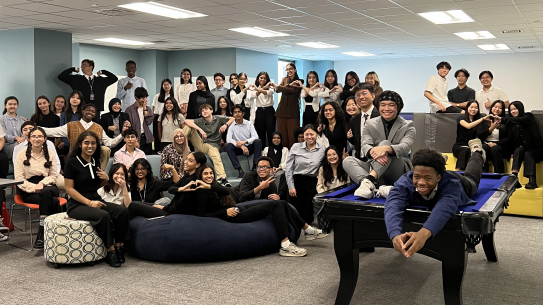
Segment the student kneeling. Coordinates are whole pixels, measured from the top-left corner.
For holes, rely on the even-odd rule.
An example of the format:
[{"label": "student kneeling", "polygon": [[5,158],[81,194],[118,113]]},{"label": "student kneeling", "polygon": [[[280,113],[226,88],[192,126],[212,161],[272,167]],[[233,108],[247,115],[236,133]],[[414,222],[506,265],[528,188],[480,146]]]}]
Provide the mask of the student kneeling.
[{"label": "student kneeling", "polygon": [[[414,154],[412,160],[414,171],[405,174],[395,183],[388,196],[385,205],[385,220],[387,231],[395,249],[407,257],[411,256],[420,250],[429,238],[436,235],[453,215],[458,211],[459,206],[469,205],[476,203],[469,198],[476,193],[481,179],[483,167],[486,157],[480,139],[469,140],[471,156],[463,176],[453,171],[445,171],[445,160],[440,153],[429,149],[421,149]],[[407,206],[425,206],[432,210],[430,216],[418,232],[407,232],[402,234],[403,222],[403,214]]]}]

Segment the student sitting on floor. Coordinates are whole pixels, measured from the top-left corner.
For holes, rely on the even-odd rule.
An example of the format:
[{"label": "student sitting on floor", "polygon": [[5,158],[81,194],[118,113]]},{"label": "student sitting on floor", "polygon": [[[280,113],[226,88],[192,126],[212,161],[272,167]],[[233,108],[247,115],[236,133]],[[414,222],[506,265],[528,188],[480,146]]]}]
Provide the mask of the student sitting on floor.
[{"label": "student sitting on floor", "polygon": [[[237,202],[243,202],[256,199],[287,200],[288,191],[284,174],[278,177],[273,174],[274,163],[272,159],[263,155],[257,161],[256,171],[251,171],[244,176],[239,186],[239,194]],[[276,183],[276,179],[279,179],[278,183]]]},{"label": "student sitting on floor", "polygon": [[237,223],[250,223],[270,216],[278,235],[281,240],[281,247],[278,253],[282,256],[298,257],[307,255],[307,250],[298,247],[288,239],[289,231],[289,223],[298,230],[304,230],[306,240],[313,240],[323,238],[329,235],[308,225],[288,203],[282,200],[273,200],[267,199],[255,200],[252,204],[244,206],[236,207],[235,202],[229,195],[229,189],[217,183],[212,167],[208,164],[204,164],[198,168],[196,175],[196,186],[197,202],[194,215],[202,217],[213,217],[222,219],[228,222]]},{"label": "student sitting on floor", "polygon": [[116,163],[118,164],[113,164],[108,174],[109,178],[108,182],[102,187],[97,191],[99,195],[104,201],[114,203],[120,205],[124,205],[128,206],[132,200],[131,199],[131,194],[129,190],[126,181],[128,177],[128,171],[125,165],[121,163]]},{"label": "student sitting on floor", "polygon": [[146,155],[143,151],[136,147],[138,143],[137,132],[134,128],[129,128],[123,132],[122,135],[124,138],[125,145],[118,151],[114,155],[114,159],[113,163],[116,164],[120,163],[125,165],[129,170],[134,162],[134,161],[141,158],[146,159]]},{"label": "student sitting on floor", "polygon": [[[385,220],[387,231],[395,249],[407,257],[410,257],[421,249],[429,238],[436,235],[453,215],[457,213],[459,207],[476,203],[470,199],[478,190],[486,157],[480,139],[475,139],[468,142],[472,155],[463,176],[453,171],[445,171],[445,160],[441,154],[433,150],[427,149],[422,149],[413,154],[412,163],[414,167],[413,172],[406,173],[395,183],[388,196],[385,205]],[[424,206],[433,211],[419,232],[407,232],[402,234],[403,222],[403,213],[408,206]]]},{"label": "student sitting on floor", "polygon": [[363,130],[361,145],[361,160],[354,157],[346,157],[343,162],[343,167],[353,181],[360,184],[354,195],[367,199],[373,198],[379,188],[379,184],[386,185],[391,185],[402,175],[412,169],[408,156],[416,136],[414,123],[399,116],[404,104],[400,95],[393,91],[384,91],[379,98],[379,111],[381,116],[368,120]]},{"label": "student sitting on floor", "polygon": [[130,170],[130,184],[131,198],[135,201],[143,202],[152,205],[160,199],[163,198],[162,193],[166,191],[173,185],[180,180],[180,177],[175,169],[172,165],[166,165],[172,172],[172,180],[162,181],[155,178],[150,164],[148,160],[141,158],[134,162],[132,167]]}]

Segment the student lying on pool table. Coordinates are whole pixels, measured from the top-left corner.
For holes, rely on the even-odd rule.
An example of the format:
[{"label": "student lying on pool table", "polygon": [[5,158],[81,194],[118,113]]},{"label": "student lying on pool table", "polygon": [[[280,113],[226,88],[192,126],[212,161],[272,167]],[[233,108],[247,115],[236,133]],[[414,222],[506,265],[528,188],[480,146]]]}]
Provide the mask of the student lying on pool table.
[{"label": "student lying on pool table", "polygon": [[[413,172],[406,173],[397,180],[386,199],[385,208],[385,222],[388,234],[393,243],[394,249],[406,256],[410,257],[421,249],[429,238],[436,235],[453,215],[457,213],[459,206],[475,204],[470,198],[476,193],[481,179],[483,167],[486,158],[480,139],[475,139],[468,142],[471,152],[471,157],[465,170],[465,174],[461,175],[453,171],[445,171],[445,165],[446,161],[440,153],[429,149],[421,149],[414,154],[411,161],[414,168]],[[419,232],[406,232],[402,234],[403,222],[403,213],[408,206],[426,207],[432,211],[430,215]]]}]

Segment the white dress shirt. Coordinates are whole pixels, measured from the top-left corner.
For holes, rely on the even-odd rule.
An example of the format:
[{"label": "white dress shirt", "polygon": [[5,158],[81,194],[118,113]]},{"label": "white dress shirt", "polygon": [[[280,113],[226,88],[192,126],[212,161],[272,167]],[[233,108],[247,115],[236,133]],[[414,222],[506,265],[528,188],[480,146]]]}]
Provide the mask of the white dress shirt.
[{"label": "white dress shirt", "polygon": [[[446,79],[436,74],[429,79],[426,84],[425,91],[430,92],[435,99],[437,100],[446,108],[452,106],[448,100],[447,92],[448,94],[448,83]],[[429,100],[430,109],[431,113],[435,113],[440,110],[439,106],[435,103]]]},{"label": "white dress shirt", "polygon": [[[342,103],[340,96],[341,93],[338,91],[330,92],[332,91],[328,88],[324,86],[320,92],[318,92],[318,97],[323,99],[323,103],[324,103],[332,101],[337,103],[339,105],[343,104]],[[341,84],[338,84],[339,87],[343,88]]]},{"label": "white dress shirt", "polygon": [[[116,97],[121,100],[122,111],[125,111],[127,107],[135,103],[136,98],[134,94],[136,88],[141,87],[147,89],[146,81],[142,78],[136,76],[132,78],[127,77],[119,79],[117,83],[117,92]],[[134,85],[130,89],[126,90],[123,88],[130,82]]]},{"label": "white dress shirt", "polygon": [[[46,133],[48,137],[68,137],[68,131],[67,124],[62,126],[53,128],[43,128]],[[108,137],[103,129],[102,136],[102,141],[106,147],[114,147],[120,143],[123,138],[121,133],[116,138],[112,139]],[[79,121],[85,130],[91,127],[95,123],[91,121],[88,123],[82,119]]]},{"label": "white dress shirt", "polygon": [[[61,169],[61,165],[60,160],[57,153],[54,144],[50,141],[48,140],[46,141],[48,149],[50,153],[53,152],[54,156],[57,174],[60,174]],[[14,147],[13,152],[12,160],[15,161],[18,154],[22,151],[26,149],[28,145],[28,141],[26,140],[22,142]],[[0,138],[2,132],[0,126]]]},{"label": "white dress shirt", "polygon": [[[247,94],[245,104],[247,104],[249,99],[249,104],[255,107],[250,107],[251,111],[250,116],[250,121],[254,124],[256,117],[256,109],[260,107],[274,107],[274,90],[275,89],[271,88],[267,90],[267,94],[260,93],[257,97],[257,91],[253,90],[247,90]],[[258,88],[260,89],[260,85]]]},{"label": "white dress shirt", "polygon": [[[124,205],[124,195],[121,187],[118,188],[117,193],[114,193],[113,189],[112,189],[108,192],[105,191],[103,186],[97,190],[99,196],[104,200],[102,201],[114,203],[118,205]],[[132,193],[128,192],[128,195],[131,200],[131,194]]]}]

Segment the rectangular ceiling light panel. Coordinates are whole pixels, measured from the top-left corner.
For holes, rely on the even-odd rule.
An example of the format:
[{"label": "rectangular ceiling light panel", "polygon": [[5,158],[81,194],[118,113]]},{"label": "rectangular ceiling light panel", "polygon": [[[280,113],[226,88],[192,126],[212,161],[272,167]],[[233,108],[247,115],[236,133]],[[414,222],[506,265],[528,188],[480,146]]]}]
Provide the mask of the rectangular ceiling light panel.
[{"label": "rectangular ceiling light panel", "polygon": [[465,40],[470,40],[487,39],[491,39],[496,38],[494,35],[487,31],[478,31],[476,32],[463,32],[453,33],[456,35]]},{"label": "rectangular ceiling light panel", "polygon": [[487,51],[504,50],[506,50],[511,49],[505,44],[490,44],[486,45],[476,45],[481,49]]},{"label": "rectangular ceiling light panel", "polygon": [[461,23],[474,22],[474,20],[461,10],[450,10],[448,11],[441,11],[433,12],[419,13],[420,16],[436,24],[444,24]]},{"label": "rectangular ceiling light panel", "polygon": [[359,51],[355,51],[357,52],[343,52],[341,53],[347,55],[351,56],[360,57],[371,56],[375,56],[375,55],[370,53]]},{"label": "rectangular ceiling light panel", "polygon": [[233,28],[228,30],[235,31],[241,33],[265,38],[268,37],[273,37],[290,36],[289,34],[273,31],[257,27],[243,27],[239,28]]},{"label": "rectangular ceiling light panel", "polygon": [[93,39],[96,41],[106,42],[111,43],[128,45],[139,46],[144,45],[148,45],[155,44],[150,42],[145,42],[129,40],[114,38],[103,38],[101,39]]},{"label": "rectangular ceiling light panel", "polygon": [[338,48],[339,46],[329,44],[321,42],[306,42],[304,43],[297,43],[295,44],[307,47],[320,49],[333,48]]},{"label": "rectangular ceiling light panel", "polygon": [[165,17],[176,19],[181,19],[199,17],[204,17],[208,15],[206,15],[187,10],[182,9],[175,7],[153,2],[141,2],[137,3],[132,3],[118,6],[121,7],[145,13],[148,13]]}]

